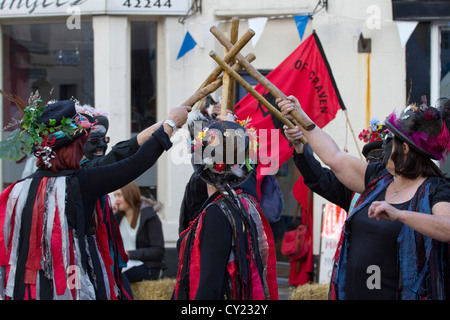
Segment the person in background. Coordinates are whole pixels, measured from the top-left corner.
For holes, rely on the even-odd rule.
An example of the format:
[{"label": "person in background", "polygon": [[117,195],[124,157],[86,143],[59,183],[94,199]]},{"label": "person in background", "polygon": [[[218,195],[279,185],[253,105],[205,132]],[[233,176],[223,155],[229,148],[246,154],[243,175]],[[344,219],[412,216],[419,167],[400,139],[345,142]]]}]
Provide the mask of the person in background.
[{"label": "person in background", "polygon": [[154,209],[155,203],[141,196],[140,190],[135,182],[131,182],[118,190],[114,191],[115,203],[117,210],[116,217],[120,230],[125,249],[129,259],[126,267],[121,270],[130,283],[146,280],[155,280],[160,278],[162,272],[166,267],[164,259],[165,252],[162,225],[157,213]]},{"label": "person in background", "polygon": [[[450,105],[448,100],[441,109],[420,105],[410,105],[399,114],[392,112],[384,123],[394,136],[392,151],[386,168],[380,163],[368,163],[341,151],[331,137],[318,127],[310,131],[300,129],[319,158],[332,169],[338,179],[348,188],[361,193],[353,211],[346,221],[341,237],[331,278],[330,299],[360,299],[413,300],[431,299],[442,300],[449,298],[448,279],[449,275],[448,244],[450,240],[450,183],[432,160],[442,160],[448,152],[450,141]],[[301,111],[300,105],[296,97],[290,96],[285,100],[277,99],[277,103],[285,116],[293,120],[290,112],[294,110]],[[373,266],[383,274],[374,274]]]}]

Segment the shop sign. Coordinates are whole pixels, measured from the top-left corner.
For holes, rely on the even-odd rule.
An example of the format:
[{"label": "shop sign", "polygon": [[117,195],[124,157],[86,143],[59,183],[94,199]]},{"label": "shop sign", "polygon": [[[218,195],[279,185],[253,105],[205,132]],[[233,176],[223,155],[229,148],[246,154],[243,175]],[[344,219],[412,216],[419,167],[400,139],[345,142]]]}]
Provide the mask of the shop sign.
[{"label": "shop sign", "polygon": [[335,253],[339,242],[341,232],[347,216],[347,211],[334,204],[328,203],[324,205],[322,221],[321,243],[319,269],[319,283],[329,283],[333,266]]},{"label": "shop sign", "polygon": [[189,0],[117,0],[115,1],[106,1],[107,7],[107,13],[112,14],[161,14],[168,15],[172,14],[177,15],[185,15],[189,11],[190,5]]},{"label": "shop sign", "polygon": [[64,16],[72,14],[74,10],[81,15],[101,14],[122,15],[183,15],[187,13],[190,7],[190,0],[107,0],[103,1],[95,0],[0,0],[0,18],[29,17]]}]

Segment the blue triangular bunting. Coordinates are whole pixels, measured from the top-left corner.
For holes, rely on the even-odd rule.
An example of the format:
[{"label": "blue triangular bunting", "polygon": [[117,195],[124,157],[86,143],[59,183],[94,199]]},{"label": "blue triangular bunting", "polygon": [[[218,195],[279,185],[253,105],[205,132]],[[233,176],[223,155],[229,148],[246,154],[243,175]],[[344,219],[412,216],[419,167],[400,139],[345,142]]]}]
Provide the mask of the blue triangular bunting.
[{"label": "blue triangular bunting", "polygon": [[196,42],[188,31],[187,31],[181,47],[177,57],[177,60],[183,56],[189,51],[193,49],[197,44]]},{"label": "blue triangular bunting", "polygon": [[297,16],[294,16],[295,21],[298,32],[299,32],[300,38],[302,40],[306,26],[309,20],[310,15],[301,15]]}]

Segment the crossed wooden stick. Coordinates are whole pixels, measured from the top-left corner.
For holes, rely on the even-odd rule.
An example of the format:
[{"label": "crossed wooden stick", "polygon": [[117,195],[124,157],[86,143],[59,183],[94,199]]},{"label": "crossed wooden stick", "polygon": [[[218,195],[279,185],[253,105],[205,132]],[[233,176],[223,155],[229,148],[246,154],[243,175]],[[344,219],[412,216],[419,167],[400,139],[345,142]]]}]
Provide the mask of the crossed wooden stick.
[{"label": "crossed wooden stick", "polygon": [[[215,27],[211,27],[210,31],[225,48],[226,54],[222,60],[213,50],[209,55],[217,62],[218,66],[207,78],[194,95],[193,95],[182,104],[192,106],[197,102],[209,94],[215,91],[222,85],[222,95],[221,114],[226,115],[228,110],[234,110],[234,87],[230,79],[230,77],[237,81],[245,89],[273,115],[289,128],[292,129],[296,126],[288,119],[275,107],[269,102],[237,73],[243,68],[259,83],[263,86],[276,98],[287,99],[286,95],[273,84],[256,69],[250,63],[256,58],[252,52],[245,57],[239,52],[251,39],[255,35],[254,31],[250,29],[237,41],[239,19],[234,17],[232,21],[230,40]],[[305,115],[303,109],[299,112],[295,110],[290,113],[299,125],[309,131],[315,128],[315,124]],[[307,144],[306,140],[303,136],[302,143]]]}]

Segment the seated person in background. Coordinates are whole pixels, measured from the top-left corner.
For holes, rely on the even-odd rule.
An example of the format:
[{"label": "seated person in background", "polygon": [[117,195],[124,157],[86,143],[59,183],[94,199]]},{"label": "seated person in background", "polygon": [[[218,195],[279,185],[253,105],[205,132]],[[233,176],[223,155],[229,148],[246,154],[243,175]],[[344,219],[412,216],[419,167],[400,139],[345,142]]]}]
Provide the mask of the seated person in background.
[{"label": "seated person in background", "polygon": [[116,218],[118,223],[124,246],[129,259],[126,268],[122,268],[123,276],[127,278],[130,283],[137,282],[144,280],[154,280],[159,279],[163,270],[166,269],[164,258],[165,251],[164,246],[164,239],[161,221],[153,208],[153,203],[148,199],[142,197],[139,187],[133,182],[114,192],[117,211]]}]

